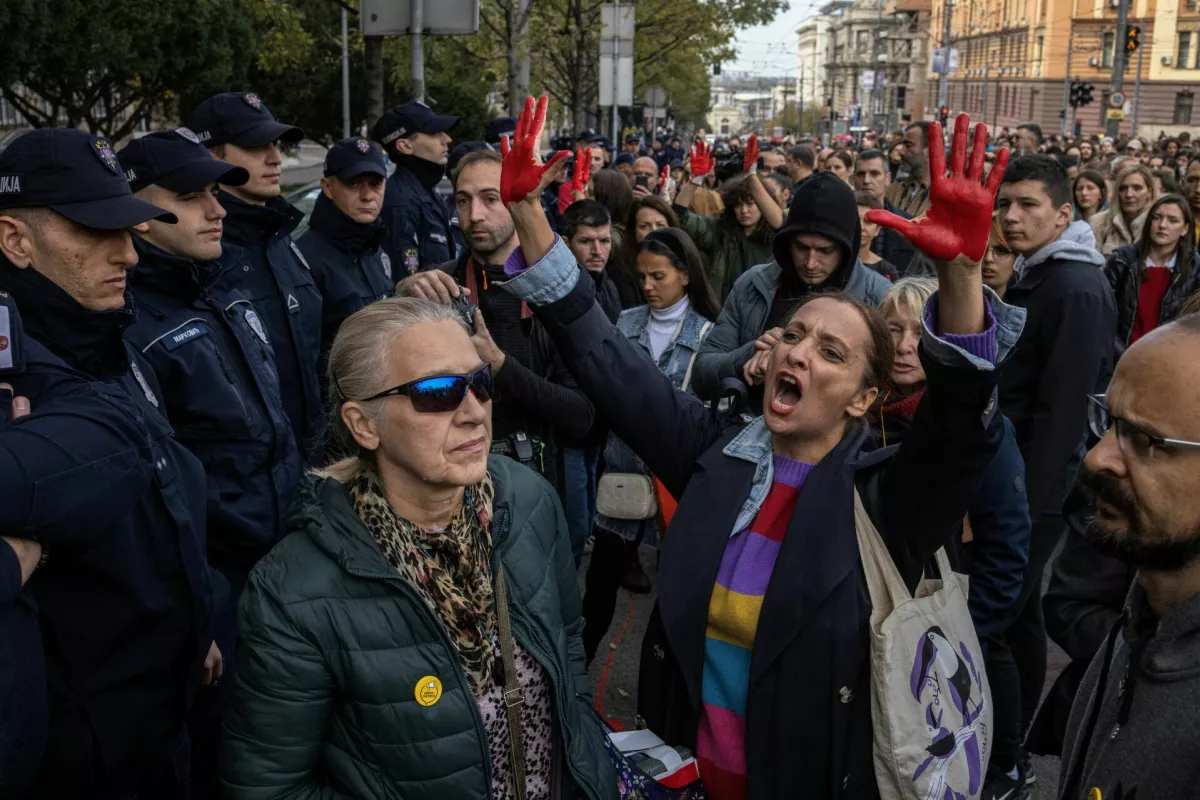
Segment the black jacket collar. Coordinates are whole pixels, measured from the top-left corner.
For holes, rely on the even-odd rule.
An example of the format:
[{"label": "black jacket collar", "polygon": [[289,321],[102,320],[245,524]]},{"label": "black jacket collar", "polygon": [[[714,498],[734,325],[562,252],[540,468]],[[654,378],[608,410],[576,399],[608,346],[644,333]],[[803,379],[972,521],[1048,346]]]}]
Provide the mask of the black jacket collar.
[{"label": "black jacket collar", "polygon": [[303,213],[280,197],[273,198],[264,205],[260,206],[247,203],[222,190],[219,194],[220,202],[228,214],[224,222],[228,234],[233,240],[248,245],[263,244],[275,234],[290,234],[298,225],[303,218]]},{"label": "black jacket collar", "polygon": [[310,228],[322,234],[332,241],[342,245],[354,253],[378,250],[386,233],[381,216],[371,223],[367,224],[355,222],[333,203],[325,194],[321,193],[317,199],[310,220]]},{"label": "black jacket collar", "polygon": [[424,188],[430,191],[441,181],[445,174],[445,166],[431,162],[419,157],[410,155],[399,155],[394,158],[397,169],[403,169],[414,175]]},{"label": "black jacket collar", "polygon": [[129,364],[123,338],[124,331],[136,318],[132,297],[127,290],[124,308],[111,311],[90,311],[81,305],[64,290],[32,268],[19,269],[0,255],[0,287],[11,294],[20,309],[25,332],[45,346],[69,365],[97,379],[104,380],[116,378],[128,371]]},{"label": "black jacket collar", "polygon": [[228,268],[231,251],[227,247],[223,252],[221,259],[209,262],[198,262],[191,259],[171,255],[135,236],[134,243],[139,256],[138,267],[130,274],[130,282],[135,290],[143,289],[191,303],[203,292],[211,288]]}]

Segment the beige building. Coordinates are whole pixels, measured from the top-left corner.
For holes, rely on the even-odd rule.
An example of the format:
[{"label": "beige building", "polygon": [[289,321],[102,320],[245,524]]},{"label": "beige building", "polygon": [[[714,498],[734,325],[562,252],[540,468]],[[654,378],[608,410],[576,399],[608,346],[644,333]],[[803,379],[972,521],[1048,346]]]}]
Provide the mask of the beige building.
[{"label": "beige building", "polygon": [[[1048,134],[1060,131],[1068,80],[1077,76],[1095,87],[1093,104],[1079,109],[1075,116],[1085,134],[1103,132],[1115,48],[1124,44],[1117,41],[1117,0],[960,0],[953,4],[951,45],[958,50],[958,70],[949,80],[949,105],[953,114],[964,110],[996,127],[1012,127],[1024,121],[1038,122]],[[1193,116],[1193,97],[1200,80],[1200,15],[1196,0],[1132,0],[1128,12],[1128,24],[1141,27],[1141,47],[1131,55],[1122,89],[1127,99],[1121,132],[1130,132],[1136,95],[1139,134],[1154,137],[1161,131],[1174,133],[1200,124],[1200,115]],[[933,38],[940,41],[946,4],[935,0],[932,13]],[[932,117],[937,101],[936,91],[930,91],[925,116]],[[937,75],[929,75],[930,84],[936,86]]]}]

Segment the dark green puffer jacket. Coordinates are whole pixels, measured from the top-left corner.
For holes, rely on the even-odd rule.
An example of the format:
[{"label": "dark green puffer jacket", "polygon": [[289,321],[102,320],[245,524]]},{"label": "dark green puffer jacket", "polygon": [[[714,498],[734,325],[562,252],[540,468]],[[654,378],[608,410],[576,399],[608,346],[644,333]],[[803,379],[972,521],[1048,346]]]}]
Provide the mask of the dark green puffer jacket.
[{"label": "dark green puffer jacket", "polygon": [[[221,777],[227,797],[239,800],[335,798],[429,800],[479,799],[491,797],[491,767],[487,742],[475,699],[445,630],[413,588],[395,573],[354,511],[348,492],[337,481],[308,476],[300,484],[285,538],[254,568],[241,600],[235,695],[224,721]],[[555,797],[597,800],[617,797],[617,779],[604,747],[585,664],[579,591],[563,513],[551,486],[534,472],[506,458],[493,456],[488,461],[495,488],[492,530],[494,557],[505,569],[514,637],[544,667],[553,687],[556,743]],[[436,676],[443,686],[442,698],[428,708],[416,702],[415,689],[425,676]]]}]

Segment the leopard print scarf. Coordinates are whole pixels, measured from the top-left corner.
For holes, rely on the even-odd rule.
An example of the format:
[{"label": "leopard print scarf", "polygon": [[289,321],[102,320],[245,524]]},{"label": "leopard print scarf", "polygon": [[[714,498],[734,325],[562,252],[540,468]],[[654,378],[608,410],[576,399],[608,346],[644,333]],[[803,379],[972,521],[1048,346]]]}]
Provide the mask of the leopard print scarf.
[{"label": "leopard print scarf", "polygon": [[386,499],[375,472],[367,472],[354,480],[348,487],[356,510],[390,565],[423,597],[433,613],[446,628],[477,696],[482,694],[493,681],[494,654],[492,644],[496,623],[490,564],[491,551],[490,523],[495,490],[489,475],[466,491],[463,503],[447,528],[428,532],[396,514]]}]

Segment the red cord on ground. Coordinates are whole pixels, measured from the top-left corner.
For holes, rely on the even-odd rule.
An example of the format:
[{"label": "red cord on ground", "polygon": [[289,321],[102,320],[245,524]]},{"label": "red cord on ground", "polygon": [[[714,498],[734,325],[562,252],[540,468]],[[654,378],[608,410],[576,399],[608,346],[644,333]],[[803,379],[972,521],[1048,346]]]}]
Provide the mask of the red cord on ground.
[{"label": "red cord on ground", "polygon": [[616,652],[615,647],[619,647],[620,642],[631,622],[634,608],[633,598],[629,597],[626,614],[609,648],[606,662],[596,686],[596,694],[595,709],[614,731],[625,731],[625,724],[618,720],[609,718],[606,714],[604,701],[607,683]]}]

